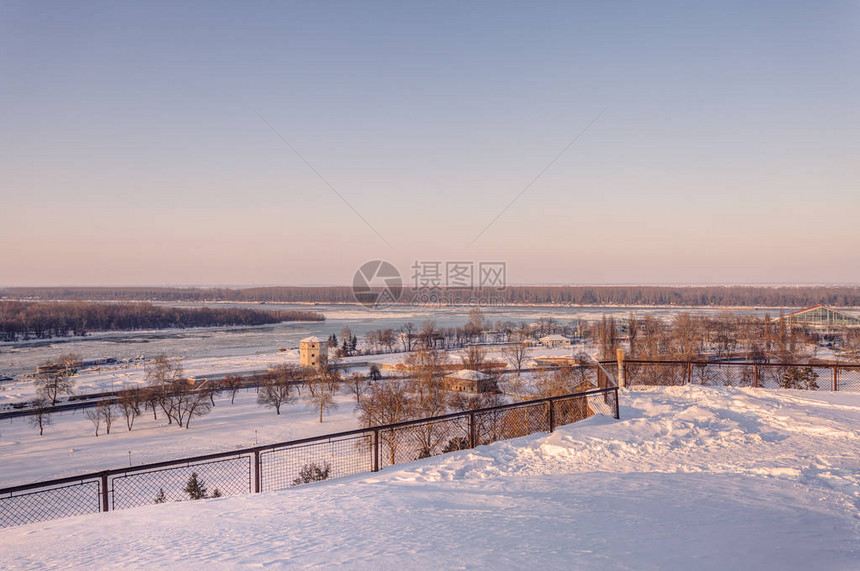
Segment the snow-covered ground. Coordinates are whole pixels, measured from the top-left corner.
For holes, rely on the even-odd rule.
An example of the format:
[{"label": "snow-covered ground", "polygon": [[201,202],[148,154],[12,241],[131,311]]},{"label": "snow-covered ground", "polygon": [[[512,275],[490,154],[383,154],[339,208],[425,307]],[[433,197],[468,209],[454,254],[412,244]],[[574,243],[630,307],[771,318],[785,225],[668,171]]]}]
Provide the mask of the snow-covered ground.
[{"label": "snow-covered ground", "polygon": [[282,407],[280,416],[274,410],[257,404],[255,390],[239,391],[232,406],[228,392],[215,399],[216,405],[208,415],[193,419],[189,430],[168,424],[162,412],[156,421],[148,410],[135,420],[132,431],[128,431],[124,417],[115,418],[109,435],[105,434],[103,425],[97,438],[94,433],[94,428],[81,411],[52,414],[53,424],[45,428],[43,437],[25,418],[13,418],[0,424],[0,487],[4,487],[120,467],[175,459],[269,443],[274,443],[358,428],[358,422],[354,412],[354,400],[344,392],[337,397],[338,408],[325,415],[323,423],[319,423],[317,411],[309,410],[300,396],[295,403]]},{"label": "snow-covered ground", "polygon": [[285,566],[385,569],[466,568],[635,569],[860,569],[860,394],[762,390],[689,386],[623,392],[621,421],[599,416],[555,431],[407,464],[380,472],[271,493],[149,507],[53,521],[0,531],[0,560],[9,568],[81,567],[114,568]]},{"label": "snow-covered ground", "polygon": [[[315,411],[309,411],[300,396],[294,404],[284,407],[280,416],[257,404],[255,390],[244,390],[237,393],[234,404],[230,405],[230,394],[226,392],[215,398],[216,405],[207,416],[193,419],[189,430],[168,425],[162,414],[156,421],[149,411],[136,418],[132,431],[128,431],[123,417],[118,412],[109,436],[102,427],[98,438],[94,433],[94,428],[81,411],[54,413],[51,417],[52,425],[46,428],[42,437],[24,416],[0,422],[0,487],[15,485],[113,468],[181,458],[262,444],[279,442],[358,428],[353,399],[342,386],[337,409],[326,415],[321,425]],[[296,352],[280,352],[255,356],[194,359],[183,364],[187,374],[202,375],[214,372],[243,371],[265,368],[279,362],[298,363]],[[88,371],[76,376],[76,393],[145,384],[143,366],[131,368],[106,368],[101,371]],[[405,354],[390,354],[350,358],[346,361],[393,363],[401,361]],[[32,382],[19,385],[16,401],[32,396],[33,386]],[[536,355],[562,354],[560,349],[535,350]],[[524,373],[523,381],[531,377]]]}]

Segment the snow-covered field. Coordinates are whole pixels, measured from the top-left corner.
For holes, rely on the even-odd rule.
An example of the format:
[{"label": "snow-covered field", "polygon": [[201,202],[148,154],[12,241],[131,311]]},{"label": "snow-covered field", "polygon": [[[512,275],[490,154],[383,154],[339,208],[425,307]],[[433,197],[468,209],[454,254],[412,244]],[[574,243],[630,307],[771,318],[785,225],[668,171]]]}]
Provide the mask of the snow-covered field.
[{"label": "snow-covered field", "polygon": [[7,568],[85,567],[116,568],[286,566],[382,569],[493,568],[516,569],[538,566],[553,569],[860,569],[860,394],[699,387],[689,386],[623,392],[621,422],[600,416],[555,431],[407,464],[380,472],[271,493],[149,507],[48,522],[0,531],[0,559]]},{"label": "snow-covered field", "polygon": [[92,423],[86,419],[81,411],[58,413],[52,416],[53,425],[45,428],[43,437],[23,418],[9,419],[0,425],[0,487],[4,487],[108,469],[174,459],[270,443],[274,443],[358,428],[358,422],[353,411],[354,399],[344,393],[337,396],[338,408],[325,416],[323,423],[319,423],[317,413],[308,409],[303,399],[282,408],[280,415],[256,403],[256,393],[253,389],[239,391],[232,406],[229,393],[215,398],[216,405],[208,415],[193,419],[189,429],[169,425],[161,412],[157,421],[149,410],[136,419],[132,431],[128,431],[123,417],[115,418],[110,435],[104,433],[103,425],[97,438]]},{"label": "snow-covered field", "polygon": [[[229,373],[239,374],[262,370],[286,363],[299,365],[299,352],[296,348],[284,351],[262,352],[250,355],[203,357],[181,359],[183,370],[187,376],[198,378],[214,375]],[[144,363],[140,361],[129,364],[119,364],[83,369],[73,377],[75,394],[83,394],[118,390],[134,386],[142,386],[146,384]],[[0,384],[0,404],[18,402],[35,398],[36,386],[32,380],[20,379]],[[368,362],[395,364],[403,361],[407,354],[400,352],[374,355],[361,355],[343,359],[343,364]],[[571,348],[552,348],[536,347],[530,350],[529,358],[569,356],[574,352],[583,351],[582,345]],[[489,348],[487,358],[503,362],[504,360],[499,348]],[[452,363],[461,360],[463,351],[452,351],[450,356]],[[533,360],[529,360],[523,366],[534,366]],[[590,347],[591,352],[596,352],[595,347]],[[368,370],[361,370],[365,375]]]},{"label": "snow-covered field", "polygon": [[[358,428],[358,423],[354,413],[354,401],[344,386],[337,400],[340,405],[319,423],[315,412],[308,410],[300,396],[295,403],[284,408],[279,416],[272,410],[257,405],[255,390],[240,390],[231,406],[229,392],[215,398],[216,405],[207,416],[193,419],[189,430],[168,425],[162,414],[155,421],[149,411],[136,419],[132,431],[128,431],[123,417],[118,413],[109,435],[101,427],[100,436],[95,436],[93,426],[80,411],[51,414],[52,425],[46,428],[42,437],[25,416],[0,421],[0,487],[15,485],[108,469],[174,459],[262,444],[279,442]],[[244,371],[264,368],[280,362],[298,363],[298,353],[290,351],[253,356],[193,359],[184,363],[186,373],[197,376],[215,372]],[[76,392],[80,393],[145,384],[143,366],[128,368],[106,368],[101,371],[91,370],[76,376]],[[32,397],[34,384],[20,382],[6,393],[12,402]],[[349,360],[395,363],[403,360],[403,353],[356,357]],[[535,349],[535,355],[569,354],[569,349]]]}]

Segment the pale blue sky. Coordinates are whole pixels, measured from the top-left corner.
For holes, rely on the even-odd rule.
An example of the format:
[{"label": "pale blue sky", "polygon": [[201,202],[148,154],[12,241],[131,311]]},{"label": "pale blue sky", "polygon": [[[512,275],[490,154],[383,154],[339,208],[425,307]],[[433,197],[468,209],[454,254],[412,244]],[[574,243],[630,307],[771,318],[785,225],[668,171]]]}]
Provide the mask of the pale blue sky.
[{"label": "pale blue sky", "polygon": [[[0,2],[0,285],[263,284],[348,284],[356,267],[368,259],[387,258],[405,272],[415,259],[507,261],[509,281],[520,283],[653,283],[860,282],[860,3],[520,3],[184,3]],[[467,244],[600,112],[599,119],[473,246]],[[391,244],[389,249],[256,114],[264,116]]]}]

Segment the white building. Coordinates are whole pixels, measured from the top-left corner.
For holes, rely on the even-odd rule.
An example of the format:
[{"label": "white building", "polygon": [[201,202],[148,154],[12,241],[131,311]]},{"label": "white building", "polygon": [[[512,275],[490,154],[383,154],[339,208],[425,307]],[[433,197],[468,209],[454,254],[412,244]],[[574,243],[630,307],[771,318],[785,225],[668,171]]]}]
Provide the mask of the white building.
[{"label": "white building", "polygon": [[327,362],[327,354],[328,342],[320,339],[314,335],[300,340],[300,363],[301,367],[319,368]]},{"label": "white building", "polygon": [[444,378],[447,390],[466,392],[472,394],[491,392],[496,389],[496,384],[493,377],[478,371],[466,369],[463,369],[450,374]]},{"label": "white building", "polygon": [[545,347],[551,348],[558,347],[571,347],[571,340],[564,336],[557,334],[553,334],[540,338],[540,343]]}]

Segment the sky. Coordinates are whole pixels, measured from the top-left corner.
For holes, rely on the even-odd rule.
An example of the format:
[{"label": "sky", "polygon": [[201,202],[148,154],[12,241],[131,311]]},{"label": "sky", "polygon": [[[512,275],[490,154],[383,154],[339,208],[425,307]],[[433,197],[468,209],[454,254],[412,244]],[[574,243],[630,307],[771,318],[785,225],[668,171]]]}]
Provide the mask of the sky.
[{"label": "sky", "polygon": [[351,283],[355,269],[368,260],[390,260],[407,278],[415,261],[505,262],[509,284],[860,283],[860,2],[717,2],[628,3],[386,2],[127,2],[0,2],[0,285],[294,285]]}]

